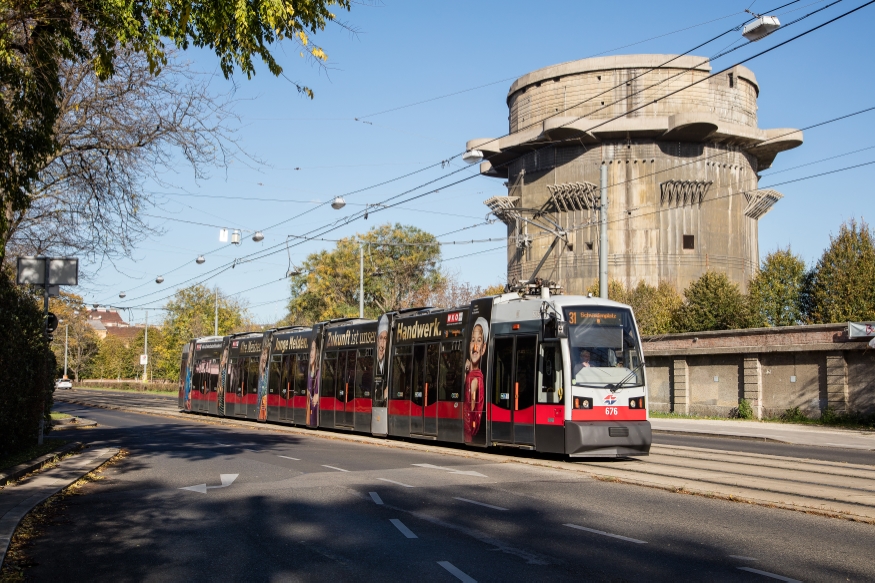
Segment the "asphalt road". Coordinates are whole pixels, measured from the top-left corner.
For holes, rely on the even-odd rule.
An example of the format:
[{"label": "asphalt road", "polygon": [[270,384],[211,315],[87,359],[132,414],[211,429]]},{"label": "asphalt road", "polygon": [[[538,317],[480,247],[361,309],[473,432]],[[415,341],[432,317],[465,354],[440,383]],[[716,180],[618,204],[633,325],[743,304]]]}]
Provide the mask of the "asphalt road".
[{"label": "asphalt road", "polygon": [[178,420],[59,404],[56,408],[98,421],[98,428],[76,431],[75,438],[125,447],[131,454],[104,472],[105,479],[85,486],[82,496],[70,497],[65,511],[28,550],[35,563],[26,574],[35,580],[265,580],[338,581],[433,580],[437,581],[578,580],[687,580],[768,581],[766,573],[790,580],[874,580],[875,526],[794,512],[596,480],[579,473],[506,461],[502,463],[462,457],[461,452],[431,453],[391,447]]}]

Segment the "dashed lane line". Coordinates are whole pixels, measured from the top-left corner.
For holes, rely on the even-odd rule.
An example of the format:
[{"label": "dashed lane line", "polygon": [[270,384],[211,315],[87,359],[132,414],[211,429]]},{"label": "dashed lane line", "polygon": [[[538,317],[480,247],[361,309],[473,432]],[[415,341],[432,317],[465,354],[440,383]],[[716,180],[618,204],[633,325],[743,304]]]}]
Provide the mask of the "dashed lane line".
[{"label": "dashed lane line", "polygon": [[406,538],[411,539],[416,539],[419,537],[415,534],[406,526],[398,519],[390,519],[390,521]]},{"label": "dashed lane line", "polygon": [[801,581],[790,578],[776,574],[760,570],[747,567],[738,567],[739,570],[750,572],[770,578],[786,582],[787,583],[801,583]]},{"label": "dashed lane line", "polygon": [[349,472],[349,470],[344,469],[328,465],[322,465],[322,467],[324,467],[335,470],[343,472]]},{"label": "dashed lane line", "polygon": [[395,481],[390,479],[382,478],[376,478],[379,480],[386,482],[392,483],[407,488],[414,488],[414,486]]},{"label": "dashed lane line", "polygon": [[597,534],[639,544],[647,544],[646,541],[636,539],[606,532],[577,525],[571,524],[564,524],[564,526]]},{"label": "dashed lane line", "polygon": [[378,494],[377,492],[369,492],[369,494],[372,500],[378,505],[382,505],[384,504],[381,498]]},{"label": "dashed lane line", "polygon": [[729,555],[730,558],[738,559],[739,560],[754,561],[758,561],[758,559],[752,557],[733,555]]},{"label": "dashed lane line", "polygon": [[291,456],[278,455],[278,457],[285,459],[296,461],[300,461],[300,459],[299,458],[289,457]]},{"label": "dashed lane line", "polygon": [[477,583],[476,580],[471,577],[447,561],[438,561],[438,565],[439,565],[461,581],[465,583]]},{"label": "dashed lane line", "polygon": [[465,502],[485,507],[492,509],[504,511],[509,510],[506,508],[492,505],[460,497],[454,497],[454,499]]}]

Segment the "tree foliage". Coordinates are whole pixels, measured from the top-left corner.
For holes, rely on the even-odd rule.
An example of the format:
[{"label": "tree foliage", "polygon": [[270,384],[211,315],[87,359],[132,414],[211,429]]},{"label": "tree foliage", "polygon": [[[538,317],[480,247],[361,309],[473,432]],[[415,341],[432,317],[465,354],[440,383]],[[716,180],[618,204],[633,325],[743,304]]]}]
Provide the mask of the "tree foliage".
[{"label": "tree foliage", "polygon": [[[57,149],[55,129],[64,95],[60,67],[64,61],[88,63],[100,80],[113,77],[119,52],[123,47],[144,55],[152,74],[167,63],[167,41],[182,49],[192,46],[212,49],[226,78],[238,69],[250,78],[255,72],[255,59],[260,58],[274,76],[284,72],[269,47],[285,38],[295,42],[316,62],[323,62],[327,57],[321,48],[310,43],[309,36],[337,19],[331,8],[349,9],[351,0],[240,0],[233,2],[196,2],[192,0],[142,0],[135,2],[112,0],[0,0],[0,158],[5,169],[0,176],[0,231],[6,231],[13,213],[21,213],[30,205],[30,187]],[[309,88],[298,85],[299,90],[313,96]]]},{"label": "tree foliage", "polygon": [[801,324],[805,319],[803,296],[807,270],[802,258],[794,254],[787,248],[774,251],[766,256],[758,273],[750,282],[748,292],[750,296],[751,306],[756,325],[775,326],[787,326]]},{"label": "tree foliage", "polygon": [[418,305],[446,281],[438,268],[441,252],[434,236],[412,226],[386,224],[373,228],[365,234],[340,240],[333,251],[323,250],[309,255],[302,265],[302,273],[291,278],[291,298],[287,323],[309,323],[342,317],[358,316],[359,310],[359,242],[365,243],[364,292],[365,317],[375,318],[382,313]]},{"label": "tree foliage", "polygon": [[[641,334],[646,335],[666,334],[674,331],[674,320],[675,314],[682,304],[682,299],[674,286],[665,281],[661,281],[657,286],[652,286],[641,280],[635,288],[627,288],[620,282],[616,280],[609,280],[608,295],[609,299],[630,305],[633,309]],[[596,297],[599,293],[597,280],[586,291]]]},{"label": "tree foliage", "polygon": [[51,344],[51,348],[55,355],[58,364],[59,378],[64,374],[63,368],[65,353],[65,338],[68,369],[68,375],[77,381],[88,371],[99,348],[99,339],[93,329],[88,323],[88,309],[80,296],[62,291],[60,297],[50,299],[50,309],[61,321]]},{"label": "tree foliage", "polygon": [[[169,379],[177,379],[179,372],[179,364],[184,344],[194,338],[213,335],[214,331],[216,291],[201,285],[180,289],[166,305],[166,314],[160,334],[154,341],[150,328],[150,355],[155,360],[154,375]],[[245,307],[239,300],[218,293],[218,335],[225,335],[238,332],[246,325],[248,313]],[[142,340],[138,346],[142,347]]]},{"label": "tree foliage", "polygon": [[675,313],[674,322],[675,331],[688,332],[748,328],[753,320],[747,298],[740,291],[738,285],[731,282],[725,273],[707,271],[684,291],[684,302]]},{"label": "tree foliage", "polygon": [[15,285],[9,272],[0,266],[0,328],[3,334],[3,340],[0,344],[0,446],[0,457],[19,451],[36,443],[41,418],[48,422],[54,388],[55,358],[44,335],[44,318],[42,303],[24,289]]},{"label": "tree foliage", "polygon": [[852,219],[841,225],[838,236],[831,236],[830,244],[814,268],[809,284],[808,298],[810,313],[810,320],[814,323],[825,323],[875,320],[875,243],[872,232],[866,222]]},{"label": "tree foliage", "polygon": [[126,47],[120,47],[116,55],[114,77],[100,81],[90,63],[66,60],[61,67],[62,96],[54,132],[56,149],[47,157],[29,191],[30,205],[9,214],[7,229],[0,231],[0,242],[11,255],[75,255],[93,260],[130,255],[135,244],[154,232],[147,218],[150,209],[164,202],[142,186],[146,181],[172,188],[166,177],[175,174],[178,159],[186,163],[196,178],[205,177],[208,165],[225,166],[239,154],[229,123],[234,117],[230,110],[232,102],[211,90],[209,76],[197,75],[172,53],[161,71],[151,74],[145,56]]},{"label": "tree foliage", "polygon": [[484,287],[473,285],[468,282],[463,282],[454,274],[444,274],[439,282],[432,286],[423,286],[419,291],[420,295],[414,298],[413,303],[417,305],[445,308],[450,308],[469,304],[473,299],[494,295],[498,295],[504,292],[504,285],[495,285]]}]

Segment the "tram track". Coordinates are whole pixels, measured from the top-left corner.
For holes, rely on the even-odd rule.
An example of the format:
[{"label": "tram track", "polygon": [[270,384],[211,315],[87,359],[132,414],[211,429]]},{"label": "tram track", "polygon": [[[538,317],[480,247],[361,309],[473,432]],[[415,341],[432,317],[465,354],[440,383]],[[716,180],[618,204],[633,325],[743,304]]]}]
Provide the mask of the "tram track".
[{"label": "tram track", "polygon": [[[684,446],[654,444],[648,457],[620,460],[581,460],[567,461],[515,451],[497,453],[424,444],[327,431],[315,431],[222,418],[222,423],[279,431],[302,432],[317,437],[381,444],[394,447],[432,451],[512,464],[516,463],[561,469],[588,474],[598,480],[617,481],[682,493],[700,495],[837,517],[875,524],[875,465],[870,465]],[[57,400],[87,406],[188,419],[197,422],[215,423],[217,419],[178,413],[175,396],[123,394],[119,392],[74,390],[56,395]]]}]

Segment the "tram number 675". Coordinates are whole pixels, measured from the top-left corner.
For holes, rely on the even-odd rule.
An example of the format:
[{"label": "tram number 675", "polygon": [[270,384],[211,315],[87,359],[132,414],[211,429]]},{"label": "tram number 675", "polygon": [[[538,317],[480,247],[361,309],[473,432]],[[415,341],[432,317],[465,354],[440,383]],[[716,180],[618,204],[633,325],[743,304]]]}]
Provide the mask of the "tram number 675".
[{"label": "tram number 675", "polygon": [[618,415],[618,408],[616,407],[606,407],[605,410],[607,416],[616,415],[614,416]]}]

